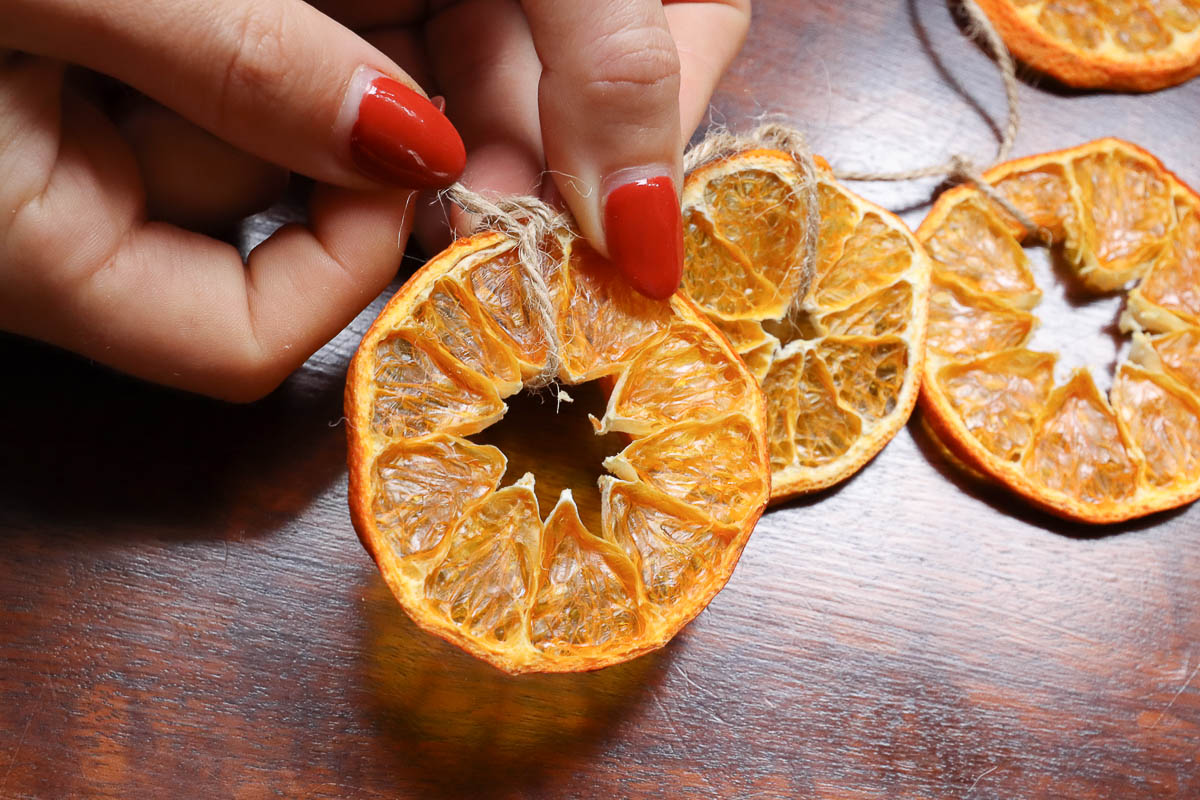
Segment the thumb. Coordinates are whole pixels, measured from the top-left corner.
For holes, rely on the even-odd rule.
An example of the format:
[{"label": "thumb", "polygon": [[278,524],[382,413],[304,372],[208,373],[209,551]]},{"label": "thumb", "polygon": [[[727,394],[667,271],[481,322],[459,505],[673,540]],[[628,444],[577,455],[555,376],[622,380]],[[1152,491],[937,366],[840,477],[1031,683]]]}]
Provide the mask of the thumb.
[{"label": "thumb", "polygon": [[679,99],[680,81],[679,60],[661,0],[614,0],[604,3],[560,2],[556,0],[522,0],[542,68],[539,103],[545,154],[557,186],[584,234],[640,292],[656,298],[666,298],[678,288],[682,271],[683,245],[678,189],[682,168]]},{"label": "thumb", "polygon": [[430,189],[451,184],[463,169],[466,153],[455,129],[396,64],[352,32],[300,0],[220,0],[204,3],[158,0],[135,3],[100,2],[85,0],[19,0],[9,5],[0,46],[53,57],[106,73],[132,86],[241,149],[321,181],[359,188],[378,183]]}]

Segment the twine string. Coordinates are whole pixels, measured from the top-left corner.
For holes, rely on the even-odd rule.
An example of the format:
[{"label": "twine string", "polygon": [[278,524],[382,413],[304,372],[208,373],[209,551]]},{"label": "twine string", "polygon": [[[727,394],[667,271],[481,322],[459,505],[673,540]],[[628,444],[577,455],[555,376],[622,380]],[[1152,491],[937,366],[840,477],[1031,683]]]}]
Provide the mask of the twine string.
[{"label": "twine string", "polygon": [[[439,193],[475,218],[473,231],[498,230],[516,242],[519,266],[525,285],[524,297],[531,317],[537,320],[547,352],[546,364],[539,373],[524,383],[536,390],[555,381],[562,362],[561,343],[558,338],[554,306],[546,280],[562,267],[545,244],[552,238],[573,236],[567,217],[537,197],[527,196],[493,199],[457,183]],[[685,169],[689,171],[703,163],[750,149],[768,147],[784,151],[793,158],[802,177],[795,189],[805,207],[803,252],[785,275],[784,284],[798,286],[789,310],[793,311],[806,293],[814,273],[820,220],[817,192],[817,168],[802,133],[773,122],[762,126],[748,134],[738,135],[716,130],[685,154]]]},{"label": "twine string", "polygon": [[911,170],[891,172],[844,170],[838,169],[833,172],[839,180],[871,182],[899,182],[934,177],[946,177],[957,182],[969,182],[1021,224],[1027,232],[1045,238],[1046,234],[1043,228],[994,188],[982,175],[984,169],[1008,159],[1020,128],[1021,120],[1015,62],[1010,52],[991,21],[974,0],[961,0],[961,5],[968,17],[967,34],[973,38],[982,38],[1000,72],[1006,97],[1007,113],[1005,126],[993,160],[987,167],[981,168],[966,154],[955,154],[942,163]]}]

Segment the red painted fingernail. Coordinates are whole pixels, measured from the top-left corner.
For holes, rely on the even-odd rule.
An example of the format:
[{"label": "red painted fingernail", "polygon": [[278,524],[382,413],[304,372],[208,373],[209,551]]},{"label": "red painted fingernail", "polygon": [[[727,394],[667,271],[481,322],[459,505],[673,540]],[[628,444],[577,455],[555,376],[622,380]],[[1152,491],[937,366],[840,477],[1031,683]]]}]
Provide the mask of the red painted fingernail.
[{"label": "red painted fingernail", "polygon": [[660,176],[635,181],[621,185],[609,193],[604,210],[604,228],[611,260],[636,290],[654,299],[665,299],[675,292],[681,282],[684,248],[680,206],[673,182],[669,177]]},{"label": "red painted fingernail", "polygon": [[466,156],[462,140],[451,123],[429,100],[395,80],[380,76],[371,81],[364,90],[350,138],[352,158],[359,169],[373,178],[411,188],[428,189],[448,186],[458,178],[464,169]]}]

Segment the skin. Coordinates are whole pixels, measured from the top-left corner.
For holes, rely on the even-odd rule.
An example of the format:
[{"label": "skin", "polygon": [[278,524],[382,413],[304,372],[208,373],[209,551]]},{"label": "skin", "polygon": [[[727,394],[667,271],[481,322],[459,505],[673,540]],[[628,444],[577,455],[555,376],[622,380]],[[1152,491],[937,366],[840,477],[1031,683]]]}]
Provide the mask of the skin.
[{"label": "skin", "polygon": [[[739,47],[749,23],[749,0],[703,2],[515,0],[464,0],[460,2],[229,0],[201,4],[174,0],[0,0],[0,197],[0,328],[56,344],[145,379],[234,401],[251,401],[269,392],[376,297],[394,275],[414,227],[428,250],[439,248],[472,222],[403,187],[380,185],[356,170],[349,155],[347,92],[354,71],[365,64],[420,91],[440,95],[469,152],[463,183],[480,192],[538,195],[566,205],[599,252],[607,252],[601,221],[606,192],[640,176],[669,175],[680,185],[682,147],[703,116],[717,80]],[[281,227],[243,262],[235,248],[210,235],[277,200],[291,171],[313,178],[308,224]]]}]

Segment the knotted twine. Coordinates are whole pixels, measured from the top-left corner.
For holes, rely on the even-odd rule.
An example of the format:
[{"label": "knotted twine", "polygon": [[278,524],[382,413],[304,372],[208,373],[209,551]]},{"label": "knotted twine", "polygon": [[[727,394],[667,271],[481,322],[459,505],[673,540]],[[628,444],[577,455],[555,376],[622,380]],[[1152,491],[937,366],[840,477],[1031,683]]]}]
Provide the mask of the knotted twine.
[{"label": "knotted twine", "polygon": [[[548,281],[562,266],[548,245],[552,237],[568,240],[575,235],[567,216],[536,197],[526,196],[492,199],[457,183],[441,192],[440,196],[453,202],[474,219],[472,234],[487,230],[500,231],[516,242],[519,268],[525,283],[524,299],[529,316],[537,320],[547,355],[544,367],[524,384],[535,391],[555,381],[562,362],[561,346]],[[818,203],[816,166],[802,133],[778,124],[764,124],[751,133],[738,135],[722,130],[712,132],[698,145],[685,154],[684,167],[689,172],[701,164],[743,151],[768,147],[783,151],[792,157],[800,173],[800,182],[793,188],[804,204],[804,235],[801,255],[789,267],[783,281],[784,285],[799,285],[803,289],[795,293],[788,311],[792,312],[803,298],[814,273],[820,220]]]},{"label": "knotted twine", "polygon": [[570,228],[565,215],[536,197],[526,196],[498,199],[491,199],[467,188],[459,182],[440,193],[474,217],[473,233],[488,230],[500,231],[516,242],[518,267],[526,283],[524,295],[528,314],[537,320],[546,349],[546,360],[540,372],[525,382],[527,387],[537,390],[556,380],[562,359],[554,309],[547,279],[562,268],[546,244],[553,237],[568,237]]},{"label": "knotted twine", "polygon": [[[547,278],[563,268],[546,244],[553,236],[565,241],[574,235],[568,217],[532,195],[493,200],[458,183],[439,193],[475,218],[473,232],[496,229],[516,242],[519,268],[526,283],[525,300],[530,317],[537,319],[548,355],[541,371],[524,383],[537,390],[556,380],[562,361],[561,346]],[[804,240],[801,253],[785,274],[783,284],[807,287],[814,276],[820,223],[817,187],[817,168],[803,133],[779,123],[767,123],[745,135],[717,129],[684,155],[684,170],[689,173],[703,164],[750,149],[771,148],[790,154],[800,173],[800,181],[792,188],[804,205]],[[912,170],[892,172],[832,170],[838,180],[873,182],[897,182],[943,176],[955,182],[969,182],[1018,221],[1029,232],[1044,236],[1044,231],[983,178],[983,171],[966,154],[954,154],[943,163]],[[1014,59],[990,20],[974,0],[960,0],[968,19],[967,34],[973,38],[982,37],[1001,73],[1007,102],[1007,123],[990,166],[1008,159],[1020,127],[1019,99]],[[796,291],[787,314],[795,312],[807,291]]]}]

